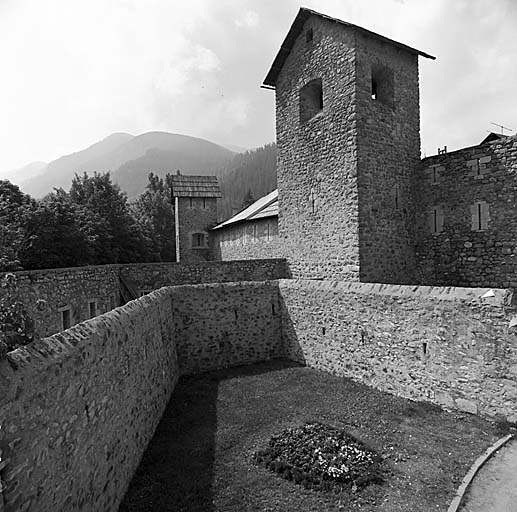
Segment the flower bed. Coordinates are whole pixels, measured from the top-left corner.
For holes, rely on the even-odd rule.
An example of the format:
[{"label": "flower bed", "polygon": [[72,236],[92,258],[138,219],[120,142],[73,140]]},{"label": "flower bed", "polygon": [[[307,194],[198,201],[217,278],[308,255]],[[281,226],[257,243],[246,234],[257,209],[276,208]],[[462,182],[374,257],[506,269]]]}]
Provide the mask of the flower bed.
[{"label": "flower bed", "polygon": [[303,426],[287,429],[271,437],[267,448],[256,453],[255,458],[256,462],[279,474],[283,477],[296,483],[302,484],[305,488],[328,490],[334,487],[350,487],[354,490],[371,482],[381,483],[382,479],[380,465],[381,457],[345,431],[322,423],[308,423]]}]

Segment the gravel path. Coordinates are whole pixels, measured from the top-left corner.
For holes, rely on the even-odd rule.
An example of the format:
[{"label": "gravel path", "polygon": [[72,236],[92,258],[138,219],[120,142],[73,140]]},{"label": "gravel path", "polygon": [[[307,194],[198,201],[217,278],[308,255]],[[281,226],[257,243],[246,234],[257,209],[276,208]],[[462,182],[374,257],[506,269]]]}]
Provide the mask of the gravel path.
[{"label": "gravel path", "polygon": [[517,441],[513,440],[501,448],[480,470],[472,482],[468,494],[465,499],[464,505],[461,507],[460,512],[517,512]]}]

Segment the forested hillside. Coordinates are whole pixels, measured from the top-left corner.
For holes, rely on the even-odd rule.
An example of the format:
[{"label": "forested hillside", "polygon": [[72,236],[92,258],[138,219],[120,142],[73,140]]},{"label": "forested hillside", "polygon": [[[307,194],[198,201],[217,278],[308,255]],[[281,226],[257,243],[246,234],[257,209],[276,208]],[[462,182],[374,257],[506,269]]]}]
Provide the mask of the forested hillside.
[{"label": "forested hillside", "polygon": [[227,168],[218,171],[223,196],[220,206],[220,221],[229,218],[232,214],[232,209],[242,209],[250,191],[252,198],[256,200],[277,188],[276,163],[276,144],[272,143],[257,149],[236,155],[229,164]]}]

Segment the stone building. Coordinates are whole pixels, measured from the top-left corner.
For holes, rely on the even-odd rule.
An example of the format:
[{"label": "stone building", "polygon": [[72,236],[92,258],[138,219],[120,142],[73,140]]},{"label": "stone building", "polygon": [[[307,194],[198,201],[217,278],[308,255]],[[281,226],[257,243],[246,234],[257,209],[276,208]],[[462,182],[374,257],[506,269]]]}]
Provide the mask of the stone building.
[{"label": "stone building", "polygon": [[212,259],[212,249],[208,234],[209,229],[217,223],[217,199],[221,197],[221,193],[217,178],[213,176],[201,176],[183,175],[179,174],[172,176],[171,194],[174,199],[176,248],[176,261],[187,262],[191,263],[201,261],[206,261]]},{"label": "stone building", "polygon": [[[420,159],[418,56],[435,59],[430,55],[357,26],[302,8],[296,17],[264,81],[264,86],[276,91],[276,123],[278,154],[278,237],[275,244],[275,255],[287,258],[293,275],[308,278],[338,278],[368,282],[428,284],[452,286],[517,287],[517,272],[515,234],[517,230],[517,138],[491,134],[477,146]],[[225,241],[218,252],[222,259],[263,257],[260,245],[254,246]],[[241,232],[252,229],[241,221]]]},{"label": "stone building", "polygon": [[272,191],[229,219],[212,228],[211,235],[214,241],[215,258],[222,260],[232,260],[256,258],[272,258],[280,254],[278,246],[278,190]]}]

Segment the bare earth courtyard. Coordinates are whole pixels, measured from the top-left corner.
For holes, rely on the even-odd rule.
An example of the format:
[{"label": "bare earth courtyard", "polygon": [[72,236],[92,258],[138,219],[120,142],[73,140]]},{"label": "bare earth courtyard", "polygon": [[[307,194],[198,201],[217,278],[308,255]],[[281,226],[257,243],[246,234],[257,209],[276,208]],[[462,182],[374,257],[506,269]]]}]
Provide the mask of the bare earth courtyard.
[{"label": "bare earth courtyard", "polygon": [[[340,511],[353,510],[376,511],[446,511],[456,489],[475,458],[502,434],[495,424],[476,416],[446,412],[428,403],[412,402],[339,377],[284,361],[272,362],[218,371],[181,379],[175,389],[171,400],[123,500],[120,511],[264,511]],[[309,421],[317,421],[343,428],[381,454],[384,460],[385,480],[382,485],[373,484],[354,492],[325,492],[310,490],[284,479],[253,462],[253,453],[266,446],[271,436],[286,428],[303,424]]]}]

